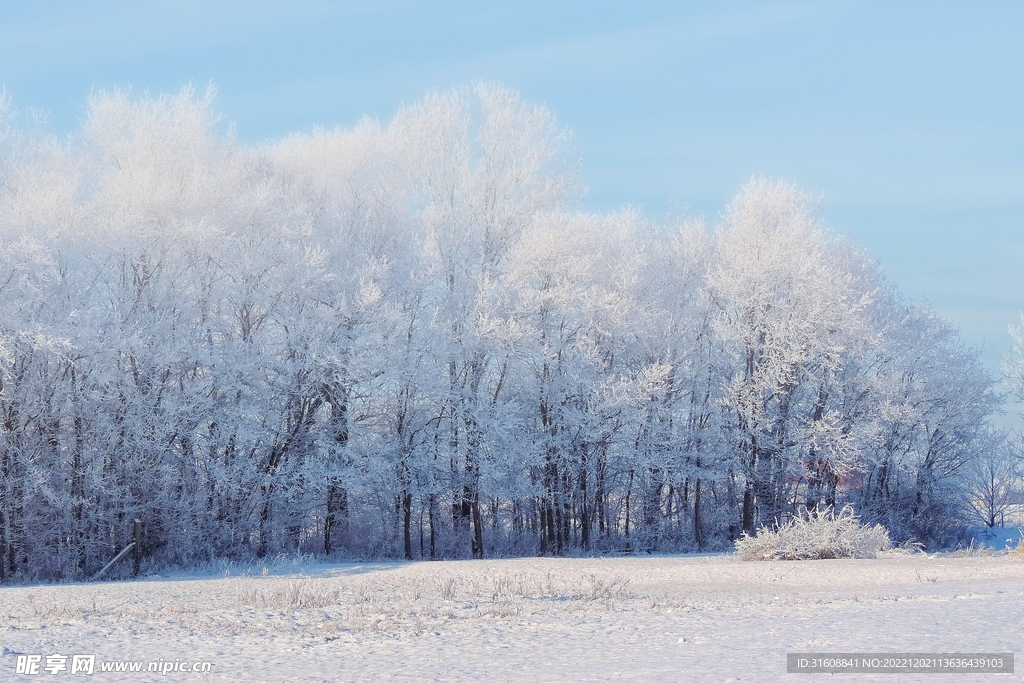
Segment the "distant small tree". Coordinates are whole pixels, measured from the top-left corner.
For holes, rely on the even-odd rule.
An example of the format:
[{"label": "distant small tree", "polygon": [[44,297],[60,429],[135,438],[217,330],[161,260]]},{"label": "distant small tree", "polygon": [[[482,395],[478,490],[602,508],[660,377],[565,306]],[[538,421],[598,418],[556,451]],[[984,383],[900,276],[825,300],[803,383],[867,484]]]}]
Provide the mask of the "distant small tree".
[{"label": "distant small tree", "polygon": [[1019,444],[1015,443],[1020,436],[1004,434],[994,438],[992,446],[986,449],[973,460],[968,474],[970,505],[978,520],[987,527],[1005,526],[1005,516],[1018,501],[1021,492],[1022,460]]}]

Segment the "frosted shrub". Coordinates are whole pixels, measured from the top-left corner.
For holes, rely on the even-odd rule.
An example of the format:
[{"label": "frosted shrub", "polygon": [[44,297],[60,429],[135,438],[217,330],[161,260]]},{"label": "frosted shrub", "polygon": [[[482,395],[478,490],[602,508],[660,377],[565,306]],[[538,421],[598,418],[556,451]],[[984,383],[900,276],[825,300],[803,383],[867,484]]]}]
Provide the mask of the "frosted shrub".
[{"label": "frosted shrub", "polygon": [[753,536],[746,534],[734,542],[737,554],[742,560],[796,560],[850,558],[863,559],[875,558],[878,552],[892,548],[887,529],[878,524],[872,527],[861,524],[851,507],[845,506],[837,516],[832,508],[818,509],[794,518],[784,525],[773,530],[763,527]]}]

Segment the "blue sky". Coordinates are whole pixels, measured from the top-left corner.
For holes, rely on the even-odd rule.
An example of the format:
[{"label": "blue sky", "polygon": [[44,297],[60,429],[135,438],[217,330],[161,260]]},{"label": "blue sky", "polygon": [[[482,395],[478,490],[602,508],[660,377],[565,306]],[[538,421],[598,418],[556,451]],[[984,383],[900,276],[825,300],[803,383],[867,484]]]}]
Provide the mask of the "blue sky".
[{"label": "blue sky", "polygon": [[235,124],[240,140],[254,142],[315,126],[349,126],[366,114],[387,121],[402,103],[413,103],[427,91],[483,80],[502,82],[548,108],[575,133],[588,193],[583,208],[602,211],[632,204],[657,217],[681,209],[706,215],[712,223],[740,186],[754,174],[789,180],[821,199],[827,224],[866,246],[911,297],[928,299],[960,328],[968,342],[985,345],[984,359],[994,369],[1011,344],[1006,329],[1024,305],[1024,3],[995,0],[983,3],[921,2],[516,2],[361,2],[50,0],[25,3],[0,0],[0,79],[16,108],[49,111],[51,129],[62,134],[75,131],[90,90],[131,85],[135,91],[174,92],[190,81],[201,88],[212,79],[219,89],[214,107]]}]

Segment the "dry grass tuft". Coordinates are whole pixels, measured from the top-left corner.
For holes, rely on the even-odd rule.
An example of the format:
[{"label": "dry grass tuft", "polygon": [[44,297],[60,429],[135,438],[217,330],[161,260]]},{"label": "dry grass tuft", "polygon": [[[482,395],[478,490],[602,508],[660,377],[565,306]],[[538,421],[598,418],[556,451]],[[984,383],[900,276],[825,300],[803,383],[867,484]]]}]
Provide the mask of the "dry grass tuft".
[{"label": "dry grass tuft", "polygon": [[578,597],[587,600],[609,599],[622,596],[630,583],[630,579],[618,575],[607,577],[591,574],[584,578],[581,592]]},{"label": "dry grass tuft", "polygon": [[456,598],[457,584],[455,577],[448,577],[437,581],[437,588],[440,596],[443,601],[452,601]]},{"label": "dry grass tuft", "polygon": [[305,579],[300,580],[255,582],[247,582],[237,590],[238,603],[243,606],[282,610],[322,608],[336,605],[339,600],[338,589],[330,588],[324,581]]},{"label": "dry grass tuft", "polygon": [[992,548],[983,544],[978,544],[972,539],[966,548],[960,547],[949,553],[949,557],[992,557],[998,553]]},{"label": "dry grass tuft", "polygon": [[925,545],[913,539],[910,539],[899,545],[880,552],[883,555],[887,557],[899,557],[926,554]]}]

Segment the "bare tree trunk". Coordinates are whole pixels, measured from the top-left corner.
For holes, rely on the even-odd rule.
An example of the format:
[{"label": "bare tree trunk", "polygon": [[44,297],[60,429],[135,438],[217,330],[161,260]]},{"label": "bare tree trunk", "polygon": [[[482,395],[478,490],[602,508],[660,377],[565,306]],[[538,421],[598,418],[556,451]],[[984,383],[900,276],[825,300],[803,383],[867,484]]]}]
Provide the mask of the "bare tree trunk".
[{"label": "bare tree trunk", "polygon": [[429,536],[430,550],[430,560],[436,560],[436,523],[435,525],[436,515],[435,511],[436,501],[435,496],[432,492],[429,496],[428,515],[428,520],[430,528]]},{"label": "bare tree trunk", "polygon": [[347,491],[339,485],[332,483],[328,489],[326,504],[327,508],[324,523],[324,553],[329,556],[334,549],[333,538],[334,531],[340,524],[344,530],[344,522],[348,512]]},{"label": "bare tree trunk", "polygon": [[694,483],[693,503],[694,507],[693,529],[695,541],[698,551],[703,550],[702,513],[701,515],[701,481],[698,477]]},{"label": "bare tree trunk", "polygon": [[406,560],[412,560],[411,526],[412,494],[405,490],[401,495],[401,505],[403,520],[403,532],[404,556]]},{"label": "bare tree trunk", "polygon": [[748,534],[752,534],[754,529],[754,497],[751,483],[746,482],[743,494],[741,518],[741,525],[742,531]]},{"label": "bare tree trunk", "polygon": [[630,532],[631,499],[632,493],[632,488],[634,476],[634,470],[630,470],[628,480],[627,492],[625,500],[625,519],[624,536],[628,539]]},{"label": "bare tree trunk", "polygon": [[579,476],[580,512],[580,525],[581,545],[584,550],[589,551],[591,546],[590,537],[591,518],[590,503],[588,498],[587,475],[588,460],[587,455],[588,450],[585,443],[581,448],[581,464]]}]

